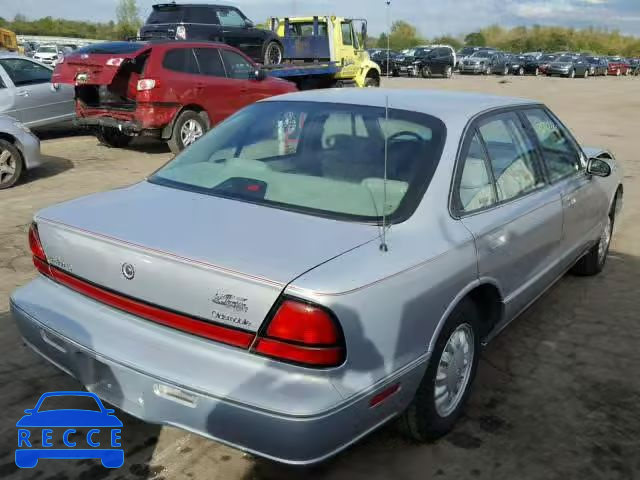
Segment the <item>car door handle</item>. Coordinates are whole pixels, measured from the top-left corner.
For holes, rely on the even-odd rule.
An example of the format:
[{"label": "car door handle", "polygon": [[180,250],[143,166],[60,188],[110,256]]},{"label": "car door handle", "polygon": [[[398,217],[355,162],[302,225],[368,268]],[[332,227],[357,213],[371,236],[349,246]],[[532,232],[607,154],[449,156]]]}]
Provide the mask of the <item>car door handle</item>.
[{"label": "car door handle", "polygon": [[18,90],[16,93],[16,95],[23,97],[28,97],[30,95],[28,90]]}]

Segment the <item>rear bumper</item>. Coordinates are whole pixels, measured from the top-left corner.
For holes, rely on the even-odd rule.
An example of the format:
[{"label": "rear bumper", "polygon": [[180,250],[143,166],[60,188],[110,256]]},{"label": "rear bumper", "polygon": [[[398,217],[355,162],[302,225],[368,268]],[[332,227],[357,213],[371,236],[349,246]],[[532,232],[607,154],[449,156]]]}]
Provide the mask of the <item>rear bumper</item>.
[{"label": "rear bumper", "polygon": [[91,108],[77,103],[77,122],[82,125],[91,126],[100,126],[116,128],[127,134],[159,137],[167,126],[172,124],[181,107],[177,105],[138,104],[135,109],[127,110],[100,108]]},{"label": "rear bumper", "polygon": [[[27,345],[50,362],[76,379],[107,402],[147,422],[174,426],[258,455],[285,463],[303,465],[319,462],[337,453],[396,415],[400,410],[402,394],[374,408],[368,407],[373,391],[368,391],[345,400],[338,393],[329,380],[322,375],[252,356],[246,352],[197,339],[108,308],[43,278],[39,278],[14,293],[11,300],[11,313]],[[410,383],[418,382],[422,372],[419,368],[403,374]],[[211,383],[209,389],[199,381],[202,375]]]}]

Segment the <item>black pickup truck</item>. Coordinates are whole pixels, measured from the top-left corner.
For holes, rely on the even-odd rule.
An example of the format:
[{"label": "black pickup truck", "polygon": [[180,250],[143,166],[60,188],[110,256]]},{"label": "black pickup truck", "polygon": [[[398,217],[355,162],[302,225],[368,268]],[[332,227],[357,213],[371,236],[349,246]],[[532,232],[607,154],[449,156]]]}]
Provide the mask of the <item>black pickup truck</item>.
[{"label": "black pickup truck", "polygon": [[153,5],[153,9],[144,26],[140,29],[138,37],[142,40],[152,40],[158,38],[184,40],[200,40],[220,42],[228,44],[239,49],[255,61],[266,65],[273,64],[281,64],[283,57],[283,47],[277,35],[273,31],[257,28],[238,8],[226,5],[204,4],[184,4],[169,3]]}]

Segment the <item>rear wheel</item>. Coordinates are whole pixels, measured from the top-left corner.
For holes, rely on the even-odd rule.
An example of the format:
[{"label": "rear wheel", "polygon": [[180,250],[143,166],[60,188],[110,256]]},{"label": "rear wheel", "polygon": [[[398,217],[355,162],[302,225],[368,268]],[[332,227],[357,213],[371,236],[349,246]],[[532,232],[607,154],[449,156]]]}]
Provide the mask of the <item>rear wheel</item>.
[{"label": "rear wheel", "polygon": [[95,134],[100,143],[106,146],[113,148],[124,148],[128,146],[132,141],[132,137],[127,135],[123,133],[117,129],[112,127],[98,127],[95,132]]},{"label": "rear wheel", "polygon": [[264,46],[263,53],[263,60],[265,65],[276,65],[282,63],[283,55],[283,50],[282,46],[278,43],[274,41],[270,41]]},{"label": "rear wheel", "polygon": [[453,68],[449,65],[445,67],[445,69],[443,75],[446,78],[452,78],[453,74]]},{"label": "rear wheel", "polygon": [[509,67],[507,66],[505,66],[502,72],[503,77],[504,76],[507,76],[509,73]]},{"label": "rear wheel", "polygon": [[174,125],[172,136],[167,142],[172,152],[176,155],[202,137],[208,129],[208,125],[203,116],[196,112],[191,110],[186,110],[179,115]]},{"label": "rear wheel", "polygon": [[604,268],[609,251],[612,237],[615,217],[616,201],[605,221],[604,228],[598,241],[576,264],[571,271],[573,274],[581,276],[592,276],[600,273]]},{"label": "rear wheel", "polygon": [[476,306],[469,300],[464,300],[454,311],[446,322],[439,336],[427,369],[413,400],[400,419],[400,427],[404,434],[417,441],[425,441],[434,440],[446,434],[451,430],[462,413],[464,405],[470,393],[478,362],[480,349],[479,320]]},{"label": "rear wheel", "polygon": [[19,179],[23,170],[23,159],[19,150],[11,143],[5,140],[0,140],[0,189],[4,189],[12,187]]}]

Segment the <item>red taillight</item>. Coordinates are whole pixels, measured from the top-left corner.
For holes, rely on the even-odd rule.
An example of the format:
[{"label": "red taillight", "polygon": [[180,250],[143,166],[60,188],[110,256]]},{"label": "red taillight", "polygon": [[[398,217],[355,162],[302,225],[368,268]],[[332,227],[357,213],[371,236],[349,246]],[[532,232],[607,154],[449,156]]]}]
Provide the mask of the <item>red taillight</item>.
[{"label": "red taillight", "polygon": [[37,225],[34,221],[30,227],[28,235],[29,246],[33,256],[33,264],[40,273],[48,277],[52,275],[48,261],[40,240]]},{"label": "red taillight", "polygon": [[157,80],[151,79],[142,79],[137,82],[137,90],[140,91],[148,91],[153,89],[157,86],[159,86],[159,82]]},{"label": "red taillight", "polygon": [[284,300],[271,320],[265,333],[257,342],[254,349],[257,353],[282,360],[314,367],[331,367],[340,365],[345,360],[345,352],[342,334],[336,322],[330,313],[322,308],[298,301],[292,300]]},{"label": "red taillight", "polygon": [[34,221],[30,227],[28,235],[29,246],[34,257],[36,257],[45,262],[47,262],[46,254],[45,253],[40,240],[37,225]]}]

